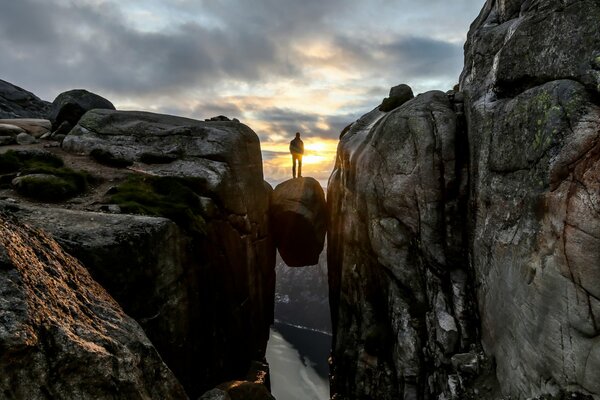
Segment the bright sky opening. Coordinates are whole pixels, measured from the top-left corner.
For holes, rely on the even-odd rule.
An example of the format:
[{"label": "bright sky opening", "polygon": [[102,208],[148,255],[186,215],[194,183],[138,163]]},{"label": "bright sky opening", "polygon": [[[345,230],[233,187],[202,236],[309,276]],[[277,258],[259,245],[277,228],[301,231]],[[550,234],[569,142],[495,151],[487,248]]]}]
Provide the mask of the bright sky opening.
[{"label": "bright sky opening", "polygon": [[325,185],[333,166],[339,134],[344,127],[375,107],[386,97],[391,86],[406,82],[417,93],[433,89],[448,90],[456,83],[463,63],[462,47],[469,24],[480,10],[483,0],[430,1],[388,0],[305,0],[221,0],[20,0],[3,2],[0,17],[0,78],[32,91],[43,99],[51,101],[61,92],[75,88],[85,88],[109,99],[120,109],[137,109],[201,119],[222,115],[240,119],[257,133],[262,143],[265,179],[274,184],[291,177],[291,161],[288,146],[296,131],[301,132],[307,151],[303,161],[303,176],[313,176]]}]

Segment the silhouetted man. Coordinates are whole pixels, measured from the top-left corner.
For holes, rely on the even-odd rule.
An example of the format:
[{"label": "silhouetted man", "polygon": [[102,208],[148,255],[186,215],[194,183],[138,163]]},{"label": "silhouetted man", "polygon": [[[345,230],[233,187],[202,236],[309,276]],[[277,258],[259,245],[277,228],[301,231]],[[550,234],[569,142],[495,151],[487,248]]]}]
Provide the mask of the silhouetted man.
[{"label": "silhouetted man", "polygon": [[301,173],[302,163],[302,158],[304,151],[304,147],[303,142],[300,138],[300,134],[301,133],[297,132],[295,137],[290,143],[290,152],[292,156],[293,168],[293,178],[296,178],[296,161],[298,164],[298,177],[302,177]]}]

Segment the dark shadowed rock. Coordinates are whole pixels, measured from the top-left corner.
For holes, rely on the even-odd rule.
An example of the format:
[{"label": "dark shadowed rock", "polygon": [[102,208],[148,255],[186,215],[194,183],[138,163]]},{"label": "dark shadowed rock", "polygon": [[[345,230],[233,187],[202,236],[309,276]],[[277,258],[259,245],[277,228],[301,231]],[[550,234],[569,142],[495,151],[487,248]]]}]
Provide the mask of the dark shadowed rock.
[{"label": "dark shadowed rock", "polygon": [[532,1],[488,2],[471,28],[465,48],[466,62],[461,78],[461,90],[465,91],[471,159],[471,257],[477,278],[479,308],[482,321],[482,340],[485,350],[496,360],[498,377],[504,393],[520,398],[533,397],[570,387],[600,396],[600,236],[600,101],[600,74],[594,63],[600,49],[600,2],[589,0],[563,2],[550,0],[545,2]]},{"label": "dark shadowed rock", "polygon": [[136,322],[125,314],[118,305],[77,260],[65,253],[57,243],[40,231],[18,225],[0,216],[0,350],[0,397],[4,399],[73,399],[77,398],[104,399],[187,399],[185,392]]},{"label": "dark shadowed rock", "polygon": [[[107,246],[77,245],[72,246],[82,259],[92,258],[93,262],[85,262],[92,271],[103,271],[98,279],[132,316],[140,320],[166,362],[174,371],[192,398],[196,397],[221,382],[244,377],[253,360],[261,360],[264,356],[273,314],[275,249],[269,231],[268,219],[270,188],[263,180],[260,144],[257,135],[245,124],[223,121],[207,122],[160,114],[106,110],[93,110],[86,113],[63,141],[63,149],[72,152],[89,154],[95,151],[104,151],[121,160],[136,163],[134,168],[145,175],[158,176],[163,182],[184,182],[196,204],[201,204],[202,232],[192,233],[180,227],[186,223],[180,220],[177,234],[167,230],[155,235],[140,234],[139,240],[125,222],[122,229],[110,224],[105,233],[100,226],[98,236],[116,237]],[[94,237],[85,235],[85,217],[80,215],[81,221],[72,223],[81,243],[87,243]],[[155,248],[166,251],[159,264],[151,255]],[[167,156],[158,164],[146,164],[139,161],[157,161],[155,156],[148,158],[149,154]],[[131,272],[125,275],[117,272],[124,269]]]},{"label": "dark shadowed rock", "polygon": [[104,109],[115,110],[114,105],[108,100],[98,95],[82,89],[75,89],[59,94],[52,104],[49,119],[51,120],[53,129],[56,130],[65,120],[74,126],[85,113],[93,109]]},{"label": "dark shadowed rock", "polygon": [[223,390],[230,396],[231,400],[275,400],[275,399],[265,386],[258,383],[247,381],[232,381],[219,385],[219,389]]},{"label": "dark shadowed rock", "polygon": [[283,260],[288,266],[295,267],[314,265],[318,263],[320,253],[323,249],[327,225],[326,201],[323,189],[315,178],[304,177],[288,180],[278,185],[272,193],[270,210],[271,224],[276,246]]},{"label": "dark shadowed rock", "polygon": [[390,90],[389,97],[385,98],[379,108],[380,111],[388,112],[400,106],[415,97],[412,90],[408,85],[404,84],[399,85],[391,88]]},{"label": "dark shadowed rock", "polygon": [[213,389],[209,391],[208,391],[202,395],[199,399],[200,400],[231,400],[231,398],[227,392],[223,390],[219,389]]},{"label": "dark shadowed rock", "polygon": [[50,103],[39,99],[38,97],[31,93],[6,81],[0,80],[0,118],[47,118],[50,107]]}]

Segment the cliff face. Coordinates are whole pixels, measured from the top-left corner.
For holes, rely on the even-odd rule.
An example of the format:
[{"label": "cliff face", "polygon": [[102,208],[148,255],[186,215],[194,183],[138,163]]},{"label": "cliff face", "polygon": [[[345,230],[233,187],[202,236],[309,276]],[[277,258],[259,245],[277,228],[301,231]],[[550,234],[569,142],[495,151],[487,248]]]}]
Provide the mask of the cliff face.
[{"label": "cliff face", "polygon": [[471,164],[470,257],[476,276],[478,301],[482,322],[482,341],[486,352],[496,359],[498,377],[505,393],[525,397],[567,387],[600,395],[600,127],[600,34],[598,27],[600,4],[596,1],[510,1],[498,2],[488,1],[472,26],[466,46],[465,69],[461,78],[461,88],[466,93]]},{"label": "cliff face", "polygon": [[[44,228],[68,251],[83,262],[94,278],[116,299],[126,312],[137,320],[191,398],[197,398],[206,390],[225,381],[245,378],[254,361],[263,361],[271,324],[273,320],[275,251],[268,224],[269,197],[272,189],[263,181],[260,147],[257,135],[244,124],[229,122],[205,122],[152,113],[94,110],[85,114],[63,142],[63,149],[54,151],[67,162],[96,177],[88,191],[72,201],[50,208],[46,205],[0,204],[2,209],[33,225]],[[120,212],[136,212],[140,209],[151,214],[166,215],[173,219],[145,216],[124,215]],[[101,161],[121,168],[98,164],[89,154],[99,152]],[[109,210],[114,214],[90,212],[86,209]],[[17,198],[30,204],[32,199]],[[65,210],[60,207],[79,208],[75,210]]]},{"label": "cliff face", "polygon": [[165,364],[138,324],[123,312],[120,307],[77,260],[64,252],[57,243],[44,233],[12,222],[0,216],[0,367],[0,399],[90,398],[99,399],[187,399],[185,392],[173,374]]},{"label": "cliff face", "polygon": [[[329,182],[330,225],[328,235],[328,264],[334,336],[334,390],[340,398],[372,398],[385,399],[468,398],[461,372],[469,367],[460,361],[473,360],[477,376],[481,359],[474,352],[480,345],[493,362],[502,393],[519,399],[571,391],[600,396],[600,292],[600,57],[600,4],[596,1],[488,1],[472,26],[465,49],[465,68],[461,77],[461,93],[449,93],[453,106],[442,92],[425,93],[386,114],[376,109],[353,124],[340,140],[336,165]],[[463,96],[466,118],[461,113]]]},{"label": "cliff face", "polygon": [[428,92],[387,113],[375,110],[353,124],[340,141],[335,169],[329,181],[328,198],[330,221],[328,236],[328,264],[334,339],[333,359],[334,371],[333,391],[343,398],[418,399],[447,391],[448,381],[454,373],[450,358],[455,354],[467,352],[475,339],[472,304],[468,283],[468,272],[464,239],[461,229],[465,211],[463,179],[466,175],[464,154],[457,150],[464,139],[459,120],[447,95],[441,92]]}]

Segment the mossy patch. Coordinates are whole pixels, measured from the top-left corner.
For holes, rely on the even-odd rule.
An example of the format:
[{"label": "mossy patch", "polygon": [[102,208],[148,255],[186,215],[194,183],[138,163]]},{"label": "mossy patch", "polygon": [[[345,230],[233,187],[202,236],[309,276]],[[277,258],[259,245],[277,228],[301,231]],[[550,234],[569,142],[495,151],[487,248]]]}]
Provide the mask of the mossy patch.
[{"label": "mossy patch", "polygon": [[70,180],[53,175],[39,174],[33,174],[18,178],[18,183],[16,187],[17,192],[24,196],[34,198],[38,200],[51,202],[64,200],[81,193],[76,183]]},{"label": "mossy patch", "polygon": [[200,198],[193,190],[193,183],[184,178],[170,177],[140,176],[131,176],[123,183],[111,191],[109,202],[119,205],[122,211],[126,213],[165,217],[170,219],[189,232],[204,235],[206,223],[202,215],[203,209]]},{"label": "mossy patch", "polygon": [[8,173],[17,172],[25,168],[48,167],[57,168],[65,166],[63,160],[59,157],[50,153],[25,151],[21,152],[10,150],[0,155],[0,173]]},{"label": "mossy patch", "polygon": [[61,201],[86,191],[92,178],[87,172],[77,171],[64,167],[64,163],[61,158],[53,154],[45,152],[17,151],[9,151],[0,155],[0,173],[8,174],[19,173],[19,183],[15,188],[19,194],[41,201]]},{"label": "mossy patch", "polygon": [[116,156],[109,151],[101,149],[95,149],[90,152],[90,156],[96,161],[101,164],[112,167],[119,168],[125,168],[132,165],[133,163],[132,161],[121,158]]}]

